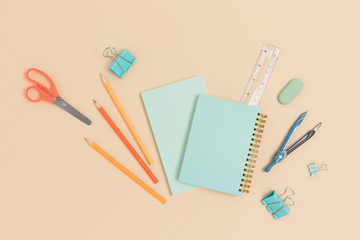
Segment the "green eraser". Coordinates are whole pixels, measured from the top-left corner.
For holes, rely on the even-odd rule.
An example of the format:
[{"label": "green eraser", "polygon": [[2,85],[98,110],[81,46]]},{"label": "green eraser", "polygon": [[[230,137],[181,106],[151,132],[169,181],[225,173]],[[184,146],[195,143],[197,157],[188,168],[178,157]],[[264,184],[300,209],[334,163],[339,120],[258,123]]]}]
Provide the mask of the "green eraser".
[{"label": "green eraser", "polygon": [[293,101],[294,98],[300,93],[303,88],[304,84],[302,80],[300,79],[294,79],[288,83],[286,87],[282,90],[278,97],[281,104],[288,104]]}]

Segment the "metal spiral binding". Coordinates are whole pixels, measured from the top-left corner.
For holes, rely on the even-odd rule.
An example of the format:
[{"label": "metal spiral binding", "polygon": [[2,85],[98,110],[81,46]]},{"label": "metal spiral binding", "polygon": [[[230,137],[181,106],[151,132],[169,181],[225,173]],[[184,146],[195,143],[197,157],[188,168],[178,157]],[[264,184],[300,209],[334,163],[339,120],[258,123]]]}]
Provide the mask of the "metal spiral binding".
[{"label": "metal spiral binding", "polygon": [[258,150],[260,146],[261,141],[264,125],[266,121],[267,115],[259,113],[258,112],[257,116],[253,134],[252,136],[248,154],[247,157],[245,166],[244,171],[245,172],[242,176],[241,182],[240,186],[239,191],[245,193],[249,193],[249,190],[251,182],[252,175],[250,175],[254,172],[253,168],[254,169],[256,161]]}]

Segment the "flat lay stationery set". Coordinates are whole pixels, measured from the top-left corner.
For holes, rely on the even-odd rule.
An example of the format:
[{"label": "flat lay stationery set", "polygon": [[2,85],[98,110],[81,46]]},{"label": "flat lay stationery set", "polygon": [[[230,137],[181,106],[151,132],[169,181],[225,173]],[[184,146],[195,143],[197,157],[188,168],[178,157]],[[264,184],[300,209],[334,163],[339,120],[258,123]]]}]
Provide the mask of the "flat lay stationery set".
[{"label": "flat lay stationery set", "polygon": [[[262,141],[262,136],[266,128],[267,111],[258,107],[280,54],[280,50],[271,44],[264,44],[261,50],[242,96],[240,102],[231,101],[209,95],[207,89],[204,78],[200,76],[193,77],[151,90],[142,92],[141,96],[156,143],[172,195],[180,194],[200,187],[238,196],[249,195],[256,162],[259,160],[258,155]],[[126,136],[113,119],[98,101],[93,100],[95,106],[120,139],[123,144],[146,173],[148,178],[143,180],[107,152],[102,147],[89,138],[84,138],[89,145],[154,197],[164,204],[168,201],[149,185],[160,182],[151,169],[154,162],[135,127],[126,112],[126,101],[119,98],[104,75],[100,74],[100,79],[122,118],[131,135]],[[87,125],[91,125],[91,121],[85,116],[61,98],[50,75],[38,69],[32,68],[26,72],[26,77],[33,85],[27,88],[25,92],[27,99],[33,102],[46,101],[60,107]],[[288,144],[308,113],[304,112],[300,115],[291,128],[281,147],[276,153],[272,160],[264,170],[270,174],[272,168],[281,168],[280,163],[291,153],[315,135],[322,123],[319,123],[299,140],[287,149]],[[270,194],[261,201],[276,219],[288,215],[291,207],[295,204],[293,198],[294,190],[287,186],[284,193],[280,194],[270,189]],[[120,78],[126,78],[127,71],[136,71],[134,64],[138,61],[129,51],[125,49],[118,53],[114,47],[109,47],[104,50],[103,55],[112,61],[109,69]],[[291,81],[279,92],[278,101],[283,105],[291,103],[301,92],[305,83],[300,79],[295,78]],[[328,170],[327,164],[308,163],[308,168],[311,176],[320,176],[319,172]],[[49,83],[51,87],[44,86],[35,76],[45,78]],[[137,151],[129,141],[130,137],[134,139],[140,151]],[[33,97],[33,91],[38,91],[38,98]]]}]

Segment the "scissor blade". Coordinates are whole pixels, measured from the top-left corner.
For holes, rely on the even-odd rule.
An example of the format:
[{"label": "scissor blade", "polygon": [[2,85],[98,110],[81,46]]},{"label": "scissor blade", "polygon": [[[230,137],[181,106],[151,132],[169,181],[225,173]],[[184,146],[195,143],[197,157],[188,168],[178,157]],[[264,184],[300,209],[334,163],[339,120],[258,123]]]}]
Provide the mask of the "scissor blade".
[{"label": "scissor blade", "polygon": [[77,118],[81,121],[88,125],[92,124],[91,123],[91,120],[90,120],[77,110],[61,98],[59,97],[54,101],[55,105],[56,105],[68,112],[72,115]]}]

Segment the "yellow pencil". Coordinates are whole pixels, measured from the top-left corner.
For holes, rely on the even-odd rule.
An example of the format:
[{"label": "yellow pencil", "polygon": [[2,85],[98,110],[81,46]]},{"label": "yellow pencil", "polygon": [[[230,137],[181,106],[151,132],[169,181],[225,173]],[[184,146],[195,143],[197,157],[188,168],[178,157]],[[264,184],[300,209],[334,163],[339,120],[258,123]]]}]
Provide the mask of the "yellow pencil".
[{"label": "yellow pencil", "polygon": [[110,155],[103,149],[98,145],[92,141],[87,139],[88,138],[84,138],[89,145],[97,151],[104,157],[107,159],[117,167],[129,177],[137,183],[147,191],[155,197],[164,204],[168,201],[167,200],[154,190],[126,168]]},{"label": "yellow pencil", "polygon": [[113,101],[121,115],[129,129],[135,139],[137,143],[144,155],[149,164],[152,165],[154,162],[143,143],[134,127],[131,122],[129,118],[121,104],[109,83],[100,72],[100,76],[103,83],[105,87]]}]

